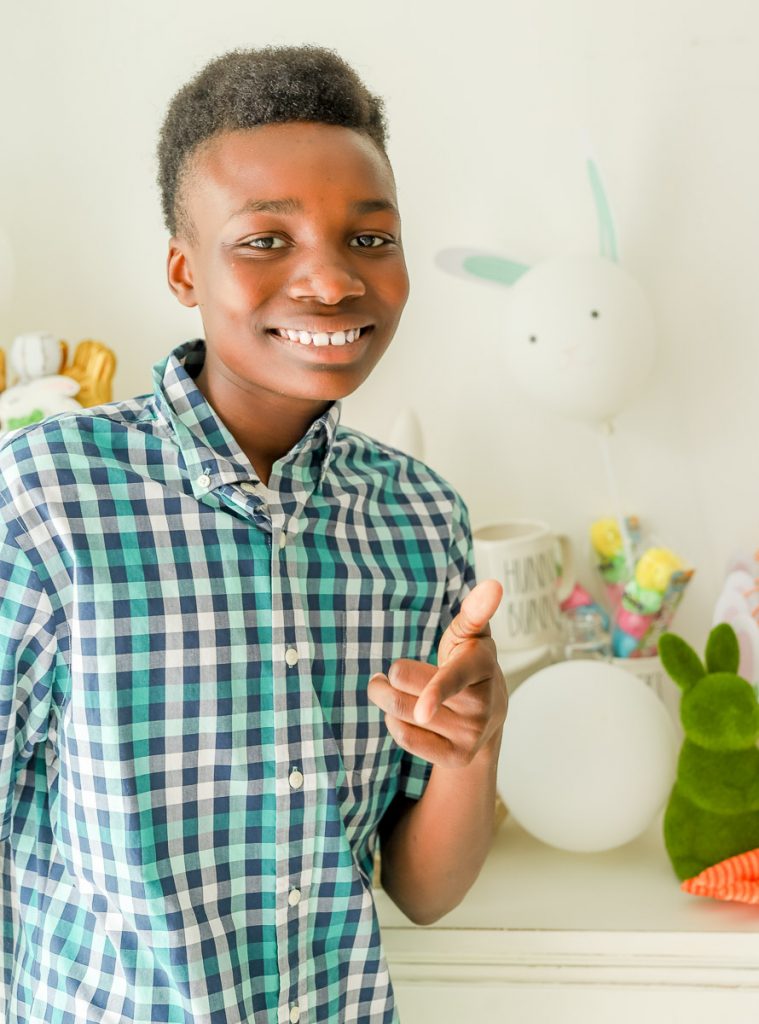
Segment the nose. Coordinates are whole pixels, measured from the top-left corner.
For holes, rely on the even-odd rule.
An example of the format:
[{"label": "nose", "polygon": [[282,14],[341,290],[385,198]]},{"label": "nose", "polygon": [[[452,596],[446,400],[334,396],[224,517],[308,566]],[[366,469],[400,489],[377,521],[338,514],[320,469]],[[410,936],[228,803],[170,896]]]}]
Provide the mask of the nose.
[{"label": "nose", "polygon": [[364,296],[366,289],[365,284],[345,260],[320,256],[312,259],[302,266],[289,285],[288,290],[291,297],[295,299],[317,300],[326,305],[335,305],[347,298]]}]

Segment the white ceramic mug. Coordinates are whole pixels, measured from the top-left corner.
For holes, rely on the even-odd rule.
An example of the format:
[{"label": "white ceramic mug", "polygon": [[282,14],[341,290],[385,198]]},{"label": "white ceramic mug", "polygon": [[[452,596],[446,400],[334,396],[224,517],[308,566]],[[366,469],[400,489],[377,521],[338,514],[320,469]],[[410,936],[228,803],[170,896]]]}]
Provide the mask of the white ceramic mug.
[{"label": "white ceramic mug", "polygon": [[[523,650],[557,642],[563,635],[560,606],[576,586],[571,543],[567,535],[554,533],[546,523],[532,520],[513,520],[483,527],[474,531],[473,536],[477,581],[492,577],[501,583],[504,591],[502,600],[490,623],[493,637],[499,650],[507,651]],[[557,548],[561,550],[561,576],[557,562]]]}]

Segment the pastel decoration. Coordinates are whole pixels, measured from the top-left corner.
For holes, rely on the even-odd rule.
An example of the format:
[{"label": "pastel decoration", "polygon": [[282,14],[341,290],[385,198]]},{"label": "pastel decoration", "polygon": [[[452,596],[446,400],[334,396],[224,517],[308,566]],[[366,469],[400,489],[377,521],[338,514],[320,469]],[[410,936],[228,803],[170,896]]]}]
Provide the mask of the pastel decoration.
[{"label": "pastel decoration", "polygon": [[681,889],[689,894],[722,900],[740,902],[750,904],[759,904],[759,849],[754,849],[724,860],[704,870],[696,876],[681,883]]},{"label": "pastel decoration", "polygon": [[612,217],[595,162],[589,159],[587,167],[599,223],[601,256],[575,255],[550,258],[533,267],[483,251],[458,247],[444,250],[436,255],[436,265],[458,276],[470,276],[510,289],[505,320],[505,344],[510,373],[527,395],[560,414],[594,423],[608,423],[632,400],[650,374],[654,363],[655,337],[653,317],[647,298],[637,282],[619,265]]},{"label": "pastel decoration", "polygon": [[499,254],[489,253],[474,248],[460,247],[452,247],[438,252],[434,258],[437,266],[455,276],[468,280],[473,276],[480,280],[508,287],[514,284],[530,269],[529,265],[508,259]]},{"label": "pastel decoration", "polygon": [[605,559],[612,559],[623,554],[623,545],[621,533],[617,520],[612,518],[606,518],[593,522],[590,529],[590,536],[592,545],[596,552]]},{"label": "pastel decoration", "polygon": [[658,590],[654,590],[643,587],[634,579],[627,584],[624,591],[622,602],[622,606],[632,612],[643,615],[654,615],[661,609],[663,602],[663,593]]},{"label": "pastel decoration", "polygon": [[597,256],[563,256],[544,261],[518,280],[513,289],[505,325],[505,337],[510,371],[525,393],[548,408],[565,416],[598,423],[611,420],[629,403],[652,370],[654,355],[654,322],[646,297],[637,282],[616,264]]},{"label": "pastel decoration", "polygon": [[621,603],[625,585],[622,581],[615,583],[606,583],[605,588],[606,597],[613,614],[615,614]]},{"label": "pastel decoration", "polygon": [[74,397],[80,391],[80,385],[69,377],[62,375],[53,375],[34,380],[29,383],[15,385],[0,393],[0,431],[13,430],[37,421],[59,412],[82,409]]},{"label": "pastel decoration", "polygon": [[643,681],[623,669],[601,661],[572,660],[548,666],[524,680],[511,696],[498,766],[498,790],[517,822],[540,841],[567,851],[590,852],[606,850],[628,843],[648,828],[665,802],[674,780],[677,742],[672,722],[662,702]]},{"label": "pastel decoration", "polygon": [[394,423],[390,433],[389,444],[393,447],[415,458],[423,461],[425,457],[424,440],[421,425],[413,409],[405,409],[399,414]]},{"label": "pastel decoration", "polygon": [[621,584],[623,588],[629,577],[629,569],[625,555],[618,555],[600,562],[598,566],[599,573],[604,581],[610,584]]},{"label": "pastel decoration", "polygon": [[651,623],[651,616],[645,616],[633,613],[622,607],[616,619],[619,629],[637,639],[641,639],[645,634],[649,628]]},{"label": "pastel decoration", "polygon": [[629,658],[639,646],[639,638],[627,633],[623,630],[619,628],[614,628],[612,635],[612,648],[614,656],[620,658]]},{"label": "pastel decoration", "polygon": [[594,603],[590,594],[580,585],[576,584],[568,597],[560,605],[562,611],[566,611],[578,607],[590,606]]},{"label": "pastel decoration", "polygon": [[641,588],[665,593],[675,571],[683,568],[683,563],[675,554],[668,549],[660,548],[650,548],[643,554],[636,565],[635,572],[635,579]]},{"label": "pastel decoration", "polygon": [[727,623],[731,625],[737,636],[740,651],[739,674],[757,688],[759,681],[759,624],[757,620],[759,613],[759,589],[755,578],[745,569],[735,569],[727,575],[720,594],[715,605],[712,624]]},{"label": "pastel decoration", "polygon": [[10,345],[9,362],[16,375],[16,383],[25,383],[45,376],[59,374],[66,358],[59,339],[49,332],[41,331],[33,331],[16,336]]},{"label": "pastel decoration", "polygon": [[562,612],[566,612],[581,608],[591,609],[599,615],[603,629],[608,631],[610,621],[608,613],[594,601],[591,595],[580,585],[576,584],[569,597],[560,604],[560,608]]},{"label": "pastel decoration", "polygon": [[666,632],[659,640],[659,652],[664,669],[682,691],[679,714],[685,735],[679,758],[677,776],[664,817],[664,841],[674,870],[679,880],[691,879],[716,863],[759,847],[759,702],[752,686],[737,673],[740,652],[733,627],[723,623],[710,630],[704,663],[681,637]]}]

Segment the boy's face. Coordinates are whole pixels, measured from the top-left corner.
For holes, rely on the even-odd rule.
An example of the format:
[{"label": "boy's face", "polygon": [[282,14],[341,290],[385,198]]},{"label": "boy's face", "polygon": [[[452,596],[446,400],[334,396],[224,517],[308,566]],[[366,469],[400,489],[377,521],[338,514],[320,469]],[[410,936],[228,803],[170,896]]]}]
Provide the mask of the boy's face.
[{"label": "boy's face", "polygon": [[[252,394],[264,390],[284,397],[324,403],[350,394],[366,379],[392,340],[408,295],[409,284],[400,237],[400,221],[392,171],[371,141],[351,129],[308,122],[295,122],[221,134],[196,154],[183,188],[184,203],[195,230],[195,239],[171,238],[167,271],[171,288],[184,305],[200,307],[208,353],[202,375],[224,378],[224,388]],[[305,343],[279,334],[291,330],[325,334],[361,328],[359,339],[341,345]],[[277,201],[278,208],[261,209],[262,201]]]}]

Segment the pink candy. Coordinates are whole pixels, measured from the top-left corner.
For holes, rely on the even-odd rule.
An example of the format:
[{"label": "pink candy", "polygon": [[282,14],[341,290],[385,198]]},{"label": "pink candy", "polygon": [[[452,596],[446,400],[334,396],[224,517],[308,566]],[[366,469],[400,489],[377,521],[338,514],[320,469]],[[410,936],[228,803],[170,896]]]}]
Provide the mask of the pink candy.
[{"label": "pink candy", "polygon": [[645,634],[649,628],[653,617],[640,615],[629,611],[620,607],[616,619],[617,626],[626,633],[636,639],[641,639]]}]

